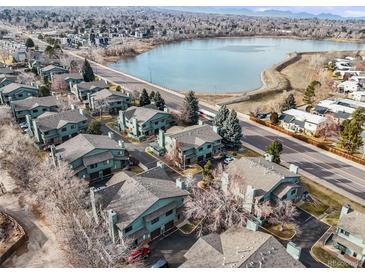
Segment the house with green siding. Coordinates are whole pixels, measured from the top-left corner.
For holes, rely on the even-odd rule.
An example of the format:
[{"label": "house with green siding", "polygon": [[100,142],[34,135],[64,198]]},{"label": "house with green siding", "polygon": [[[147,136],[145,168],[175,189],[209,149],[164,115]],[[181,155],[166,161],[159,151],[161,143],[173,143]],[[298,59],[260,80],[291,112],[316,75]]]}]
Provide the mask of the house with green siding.
[{"label": "house with green siding", "polygon": [[44,97],[29,97],[23,100],[11,101],[10,105],[11,107],[12,113],[15,118],[17,122],[22,122],[26,121],[26,115],[30,115],[31,118],[34,119],[46,112],[57,112],[61,104],[60,100],[55,96],[48,96]]},{"label": "house with green siding", "polygon": [[175,122],[172,116],[168,111],[161,111],[157,109],[154,105],[149,105],[142,107],[131,107],[124,111],[120,111],[118,119],[119,129],[127,132],[129,136],[138,140],[142,140],[149,136],[158,134],[159,130],[165,130],[175,124]]},{"label": "house with green siding", "polygon": [[86,134],[80,134],[57,146],[51,146],[51,156],[56,165],[59,161],[63,161],[67,162],[75,175],[87,181],[91,184],[96,183],[109,178],[116,172],[121,170],[129,165],[129,158],[123,142],[122,140],[116,141],[111,136]]},{"label": "house with green siding", "polygon": [[6,74],[0,74],[0,88],[4,87],[5,86],[15,82],[17,80],[17,76],[16,75]]},{"label": "house with green siding", "polygon": [[150,144],[150,146],[156,154],[161,155],[165,153],[169,153],[173,150],[178,150],[178,159],[176,159],[176,164],[183,168],[194,163],[199,162],[206,161],[210,159],[221,152],[223,147],[221,136],[216,133],[214,128],[205,124],[200,124],[187,127],[176,126],[172,127],[165,132],[161,130],[159,133],[157,141]]},{"label": "house with green siding", "polygon": [[83,77],[81,73],[67,73],[62,75],[64,80],[65,81],[66,81],[68,85],[70,90],[72,89],[73,85],[78,84],[82,82],[83,82]]},{"label": "house with green siding", "polygon": [[349,204],[345,204],[341,210],[340,217],[337,225],[333,234],[327,239],[325,247],[330,247],[330,250],[336,250],[336,255],[346,262],[355,267],[365,267],[365,214],[355,210],[353,210]]},{"label": "house with green siding", "polygon": [[28,114],[27,119],[28,127],[35,139],[37,144],[43,147],[60,144],[86,130],[88,123],[88,119],[84,114],[82,110],[75,109],[61,112],[46,112],[35,119],[32,119]]},{"label": "house with green siding", "polygon": [[162,163],[158,163],[158,166],[140,174],[136,175],[129,172],[121,172],[116,174],[107,182],[106,187],[97,189],[92,188],[90,194],[93,213],[96,223],[106,222],[110,235],[114,242],[127,239],[133,241],[135,245],[140,245],[151,241],[165,235],[184,219],[182,212],[183,208],[184,198],[189,194],[185,189],[185,185],[183,181],[179,179],[173,181],[165,171]]},{"label": "house with green siding", "polygon": [[[257,208],[262,204],[266,202],[273,203],[278,200],[287,201],[292,201],[296,202],[302,200],[307,197],[308,192],[300,181],[300,176],[298,173],[298,167],[291,164],[289,169],[272,162],[261,157],[242,157],[231,162],[226,168],[222,175],[221,182],[223,191],[228,191],[242,197],[245,201],[245,206],[249,213],[255,214]],[[238,177],[232,178],[229,176],[234,176],[238,174]]]},{"label": "house with green siding", "polygon": [[106,112],[112,114],[117,114],[121,110],[126,110],[131,104],[131,98],[129,94],[118,92],[111,91],[107,89],[103,89],[92,94],[89,93],[88,96],[89,106],[92,111],[99,112]]},{"label": "house with green siding", "polygon": [[38,93],[39,91],[37,87],[22,84],[16,83],[12,83],[0,88],[0,98],[1,104],[10,104],[10,101],[22,100],[27,98],[30,97],[38,97]]},{"label": "house with green siding", "polygon": [[43,78],[41,79],[46,79],[49,81],[51,81],[52,75],[58,74],[62,74],[70,72],[66,68],[59,66],[53,65],[49,65],[45,67],[39,69],[39,75]]},{"label": "house with green siding", "polygon": [[92,94],[98,91],[109,88],[108,87],[108,85],[106,81],[102,80],[97,80],[99,81],[85,82],[77,83],[72,86],[71,91],[80,101],[87,101],[89,92],[91,94]]}]

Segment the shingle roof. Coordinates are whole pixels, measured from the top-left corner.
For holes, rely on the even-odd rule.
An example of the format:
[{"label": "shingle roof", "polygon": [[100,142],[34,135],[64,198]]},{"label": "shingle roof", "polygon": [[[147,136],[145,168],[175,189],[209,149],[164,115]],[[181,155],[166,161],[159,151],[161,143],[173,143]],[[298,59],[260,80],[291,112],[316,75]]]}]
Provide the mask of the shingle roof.
[{"label": "shingle roof", "polygon": [[123,113],[125,113],[125,117],[129,120],[133,118],[136,118],[139,123],[144,123],[146,122],[155,116],[156,114],[161,113],[166,115],[169,113],[162,111],[149,107],[130,107]]},{"label": "shingle roof", "polygon": [[71,110],[62,112],[55,113],[49,112],[41,115],[35,120],[37,124],[39,129],[42,131],[48,131],[54,129],[58,129],[69,123],[78,123],[83,121],[87,121],[87,119],[84,115],[80,114],[79,110]]},{"label": "shingle roof", "polygon": [[98,80],[100,81],[84,82],[82,82],[78,84],[77,83],[77,87],[81,90],[87,90],[92,89],[97,87],[100,88],[106,88],[107,86],[106,82],[102,80]]},{"label": "shingle roof", "polygon": [[12,106],[13,104],[16,111],[27,110],[32,109],[39,106],[50,107],[59,105],[60,103],[56,97],[54,96],[48,96],[44,97],[29,97],[25,99],[11,102]]},{"label": "shingle roof", "polygon": [[365,214],[354,210],[344,215],[339,219],[338,226],[344,229],[354,235],[355,235],[364,241],[365,241]]},{"label": "shingle roof", "polygon": [[107,136],[103,135],[79,134],[56,147],[57,153],[64,160],[70,163],[81,157],[91,151],[98,148],[103,149],[120,149],[118,143]]},{"label": "shingle roof", "polygon": [[65,80],[71,79],[82,80],[83,78],[83,76],[79,73],[66,73],[61,75],[63,76]]},{"label": "shingle roof", "polygon": [[186,127],[175,126],[171,128],[166,131],[166,136],[175,139],[179,142],[186,146],[198,147],[208,142],[214,142],[218,140],[222,139],[220,135],[213,131],[212,127],[208,125],[196,125],[192,126]]},{"label": "shingle roof", "polygon": [[272,235],[257,231],[251,231],[242,227],[233,227],[219,235],[215,234],[201,237],[185,254],[187,260],[179,267],[186,268],[203,268],[201,267],[212,268],[252,267],[279,268],[295,268],[304,267],[303,264],[296,260],[288,254],[283,246]]},{"label": "shingle roof", "polygon": [[[159,167],[155,167],[143,173],[134,176],[123,172],[118,173],[109,180],[114,182],[111,186],[108,181],[106,188],[102,189],[97,192],[97,197],[102,203],[105,210],[111,209],[117,213],[118,218],[117,225],[121,230],[128,226],[137,218],[159,200],[172,197],[186,196],[189,192],[177,188],[175,184],[166,173],[164,170]],[[116,176],[117,176],[120,181],[112,179]]]},{"label": "shingle roof", "polygon": [[103,89],[99,91],[93,94],[92,93],[92,97],[96,100],[103,100],[109,98],[113,98],[120,99],[121,97],[125,98],[130,96],[127,96],[127,95],[120,92],[114,92],[107,89]]},{"label": "shingle roof", "polygon": [[39,89],[37,88],[32,86],[16,83],[12,83],[8,85],[7,85],[2,88],[1,89],[2,93],[5,94],[12,92],[17,89],[21,87],[37,90]]},{"label": "shingle roof", "polygon": [[300,176],[291,172],[287,169],[275,163],[266,160],[260,157],[243,157],[230,163],[227,168],[228,170],[231,169],[240,170],[242,178],[250,185],[258,189],[262,189],[266,192],[270,191],[279,181],[285,177],[298,177]]},{"label": "shingle roof", "polygon": [[64,68],[59,66],[51,65],[49,65],[41,69],[42,72],[45,72],[50,71],[54,69],[59,69],[67,71],[68,70]]}]

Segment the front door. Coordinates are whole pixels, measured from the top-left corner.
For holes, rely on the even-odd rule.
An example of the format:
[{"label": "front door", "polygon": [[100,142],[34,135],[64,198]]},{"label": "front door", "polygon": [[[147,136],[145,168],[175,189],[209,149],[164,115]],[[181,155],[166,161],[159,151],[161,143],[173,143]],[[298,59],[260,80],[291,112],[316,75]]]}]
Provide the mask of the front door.
[{"label": "front door", "polygon": [[167,231],[173,228],[174,226],[174,221],[173,220],[165,224],[165,231]]}]

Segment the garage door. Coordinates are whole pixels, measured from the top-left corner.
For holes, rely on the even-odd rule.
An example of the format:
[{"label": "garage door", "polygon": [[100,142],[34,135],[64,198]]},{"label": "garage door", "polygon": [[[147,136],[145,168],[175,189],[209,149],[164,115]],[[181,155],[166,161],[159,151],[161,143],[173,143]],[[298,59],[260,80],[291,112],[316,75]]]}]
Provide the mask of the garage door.
[{"label": "garage door", "polygon": [[173,220],[165,224],[165,231],[167,231],[173,228],[174,228],[174,221]]},{"label": "garage door", "polygon": [[160,236],[161,233],[160,228],[157,229],[151,232],[151,240],[152,240]]}]

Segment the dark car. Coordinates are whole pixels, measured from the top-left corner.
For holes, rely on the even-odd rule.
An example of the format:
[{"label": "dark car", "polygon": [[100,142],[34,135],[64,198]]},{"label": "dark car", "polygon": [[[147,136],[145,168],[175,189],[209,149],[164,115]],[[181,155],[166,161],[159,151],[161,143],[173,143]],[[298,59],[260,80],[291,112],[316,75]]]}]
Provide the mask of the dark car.
[{"label": "dark car", "polygon": [[154,263],[153,264],[151,267],[152,268],[166,268],[170,267],[168,265],[168,263],[165,258],[161,258],[159,259]]}]

